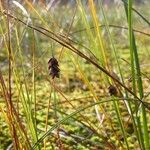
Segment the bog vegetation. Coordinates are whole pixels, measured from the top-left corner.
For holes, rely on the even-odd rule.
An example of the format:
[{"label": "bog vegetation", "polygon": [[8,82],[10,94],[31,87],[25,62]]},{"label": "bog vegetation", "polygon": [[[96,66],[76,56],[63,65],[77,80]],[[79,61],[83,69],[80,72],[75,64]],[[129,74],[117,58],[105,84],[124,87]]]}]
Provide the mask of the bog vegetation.
[{"label": "bog vegetation", "polygon": [[12,149],[19,150],[31,150],[35,149],[40,150],[70,150],[74,149],[81,150],[98,150],[102,149],[117,150],[150,150],[150,144],[150,60],[150,20],[149,1],[139,1],[142,3],[135,3],[131,0],[119,0],[112,3],[100,0],[96,1],[92,0],[78,0],[67,3],[59,3],[59,1],[54,1],[46,2],[41,0],[40,2],[26,0],[22,1],[0,1],[0,150],[8,150]]}]

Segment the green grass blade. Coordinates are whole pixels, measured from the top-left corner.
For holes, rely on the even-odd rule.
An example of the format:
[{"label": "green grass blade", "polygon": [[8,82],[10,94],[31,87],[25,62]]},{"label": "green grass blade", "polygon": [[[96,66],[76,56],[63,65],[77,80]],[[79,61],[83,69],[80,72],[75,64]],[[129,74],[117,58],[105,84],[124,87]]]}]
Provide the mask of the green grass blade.
[{"label": "green grass blade", "polygon": [[[132,71],[132,76],[136,77],[133,81],[133,86],[135,86],[135,80],[137,79],[137,85],[139,92],[140,99],[143,99],[144,94],[142,82],[141,73],[140,68],[138,55],[136,46],[135,39],[133,31],[132,22],[132,0],[128,0],[128,10],[127,14],[129,29],[130,48]],[[148,128],[147,123],[147,115],[144,107],[142,104],[142,116],[141,116],[143,120],[140,122],[142,122],[142,126],[141,126],[139,121],[138,120],[138,125],[139,129],[141,127],[143,128],[144,138],[144,144],[143,141],[142,136],[143,136],[141,132],[140,133],[141,142],[143,142],[140,144],[144,145],[145,143],[145,149],[150,149],[149,136]],[[135,68],[136,68],[135,72],[134,69]],[[135,67],[134,66],[135,63]],[[137,87],[133,87],[135,88]],[[134,92],[136,92],[135,90]],[[137,117],[139,117],[138,115]]]},{"label": "green grass blade", "polygon": [[93,103],[85,107],[80,108],[74,112],[67,116],[63,119],[61,120],[51,128],[40,138],[38,140],[32,147],[31,150],[34,150],[47,136],[51,135],[53,130],[57,128],[62,124],[68,120],[69,119],[81,112],[86,109],[94,106],[99,104],[106,103],[113,101],[117,101],[120,99],[108,99],[110,100],[105,100]]}]

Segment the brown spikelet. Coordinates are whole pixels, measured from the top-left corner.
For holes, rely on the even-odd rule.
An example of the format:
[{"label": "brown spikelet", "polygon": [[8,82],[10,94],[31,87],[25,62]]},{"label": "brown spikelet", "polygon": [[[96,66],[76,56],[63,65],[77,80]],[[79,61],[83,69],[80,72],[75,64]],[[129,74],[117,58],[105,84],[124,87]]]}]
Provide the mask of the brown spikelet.
[{"label": "brown spikelet", "polygon": [[59,78],[59,71],[60,73],[59,65],[57,59],[56,60],[53,56],[48,62],[48,68],[50,72],[49,74],[52,78],[53,80],[55,77]]},{"label": "brown spikelet", "polygon": [[117,92],[118,94],[116,87],[112,85],[110,85],[108,89],[110,95],[113,96],[111,95],[117,96]]}]

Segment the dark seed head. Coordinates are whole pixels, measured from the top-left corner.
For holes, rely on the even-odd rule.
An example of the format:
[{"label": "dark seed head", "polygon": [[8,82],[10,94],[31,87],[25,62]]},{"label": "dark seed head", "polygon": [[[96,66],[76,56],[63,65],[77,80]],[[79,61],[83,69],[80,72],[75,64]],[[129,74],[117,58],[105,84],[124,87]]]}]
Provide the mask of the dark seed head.
[{"label": "dark seed head", "polygon": [[48,62],[48,68],[50,72],[51,73],[49,73],[53,80],[55,77],[59,78],[60,68],[59,70],[59,65],[57,59],[56,60],[53,56]]},{"label": "dark seed head", "polygon": [[111,85],[110,85],[108,89],[109,91],[109,93],[112,97],[112,95],[117,96],[117,90],[115,86]]}]

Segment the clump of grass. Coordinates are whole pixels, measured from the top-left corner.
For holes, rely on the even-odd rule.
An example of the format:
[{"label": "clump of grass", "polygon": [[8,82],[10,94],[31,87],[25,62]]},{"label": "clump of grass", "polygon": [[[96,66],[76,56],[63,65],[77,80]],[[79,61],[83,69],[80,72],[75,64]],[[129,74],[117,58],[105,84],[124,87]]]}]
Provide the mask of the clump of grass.
[{"label": "clump of grass", "polygon": [[[16,1],[12,2],[13,6],[17,8],[15,11],[7,5],[7,10],[1,5],[1,22],[0,31],[3,43],[2,48],[6,55],[6,63],[0,71],[0,81],[2,97],[2,103],[0,103],[0,113],[7,126],[14,149],[64,149],[71,148],[80,149],[84,148],[91,149],[99,148],[118,149],[132,149],[136,147],[136,149],[150,149],[149,136],[148,128],[150,123],[148,119],[149,113],[149,103],[147,100],[148,95],[145,94],[143,75],[140,64],[142,63],[139,58],[141,56],[138,51],[135,32],[149,37],[149,34],[133,28],[134,11],[144,20],[143,24],[149,24],[148,20],[132,6],[132,0],[123,1],[122,6],[124,6],[125,12],[127,19],[126,23],[128,27],[112,24],[107,17],[107,10],[100,0],[96,6],[93,0],[89,0],[87,4],[83,4],[81,0],[77,0],[75,9],[72,14],[73,7],[67,5],[58,7],[62,10],[62,15],[58,12],[50,14],[54,10],[47,10],[46,4],[41,7],[33,4],[27,0],[22,4]],[[126,58],[120,59],[123,55],[118,48],[114,40],[122,37],[114,37],[110,27],[128,30],[128,38],[125,39],[128,43],[127,53],[130,63]],[[63,92],[68,85],[72,83],[74,79],[76,84],[73,92]],[[123,66],[123,60],[128,63],[127,68]],[[125,80],[130,74],[131,82]],[[50,55],[52,58],[48,61]],[[48,70],[47,67],[47,60],[48,62]],[[71,69],[71,74],[68,70]]]}]

